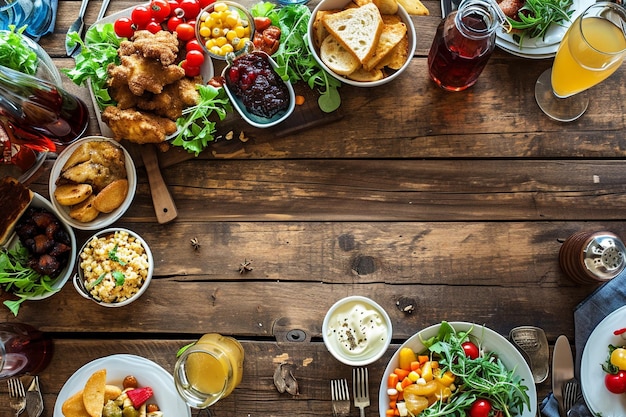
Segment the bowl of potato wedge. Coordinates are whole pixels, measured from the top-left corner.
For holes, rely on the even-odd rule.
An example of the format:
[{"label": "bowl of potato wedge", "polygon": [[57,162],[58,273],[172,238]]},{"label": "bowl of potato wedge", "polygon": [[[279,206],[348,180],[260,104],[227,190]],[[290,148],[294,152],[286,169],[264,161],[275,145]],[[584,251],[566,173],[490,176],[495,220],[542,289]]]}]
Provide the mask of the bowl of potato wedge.
[{"label": "bowl of potato wedge", "polygon": [[[415,29],[409,13],[397,0],[323,0],[314,8],[309,24],[308,33],[311,52],[318,63],[333,77],[346,84],[361,87],[373,87],[385,84],[398,77],[408,66],[414,54],[416,46],[416,38]],[[428,14],[428,10],[421,5],[421,9],[411,10],[411,14]]]},{"label": "bowl of potato wedge", "polygon": [[99,136],[89,136],[75,142],[60,153],[51,170],[49,185],[50,199],[57,214],[72,227],[83,230],[96,230],[109,226],[120,218],[130,206],[136,191],[136,171],[132,158],[123,146],[113,139]]}]

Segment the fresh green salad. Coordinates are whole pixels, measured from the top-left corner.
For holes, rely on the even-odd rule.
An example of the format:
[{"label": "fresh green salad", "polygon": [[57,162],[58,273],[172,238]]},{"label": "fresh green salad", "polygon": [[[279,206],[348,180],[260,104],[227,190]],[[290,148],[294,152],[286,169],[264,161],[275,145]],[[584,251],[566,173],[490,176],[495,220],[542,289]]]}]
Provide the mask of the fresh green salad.
[{"label": "fresh green salad", "polygon": [[513,38],[522,46],[524,38],[544,38],[549,28],[553,25],[562,25],[566,22],[569,22],[571,16],[574,11],[572,8],[573,0],[525,0],[524,6],[519,11],[516,19],[507,18],[510,24],[515,32]]},{"label": "fresh green salad", "polygon": [[0,32],[0,63],[5,66],[14,70],[30,75],[34,75],[38,67],[38,58],[36,53],[26,45],[23,44],[21,35],[27,27],[25,26],[17,30],[14,26],[10,26],[8,31]]},{"label": "fresh green salad", "polygon": [[281,30],[280,45],[276,53],[271,56],[278,65],[277,73],[284,79],[295,83],[302,80],[312,89],[317,88],[320,95],[318,102],[320,109],[325,112],[331,112],[339,108],[341,101],[338,89],[342,84],[326,72],[317,62],[309,50],[307,31],[311,13],[308,7],[304,5],[290,5],[277,8],[275,4],[270,2],[261,2],[254,5],[251,9],[251,14],[255,17],[267,17]]}]

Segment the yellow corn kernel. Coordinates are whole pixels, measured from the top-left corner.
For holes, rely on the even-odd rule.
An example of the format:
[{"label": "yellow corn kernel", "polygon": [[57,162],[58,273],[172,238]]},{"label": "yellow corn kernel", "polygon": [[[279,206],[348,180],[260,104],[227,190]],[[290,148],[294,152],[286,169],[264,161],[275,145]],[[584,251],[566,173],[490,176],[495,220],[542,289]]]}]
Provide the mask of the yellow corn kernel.
[{"label": "yellow corn kernel", "polygon": [[208,50],[212,53],[216,55],[224,55],[221,52],[221,48],[216,45],[214,45]]},{"label": "yellow corn kernel", "polygon": [[238,25],[239,21],[239,16],[234,12],[235,13],[231,13],[226,16],[224,22],[225,22],[225,26],[230,27],[235,27]]},{"label": "yellow corn kernel", "polygon": [[416,382],[420,377],[420,376],[417,372],[413,371],[411,371],[408,375],[408,377],[411,381]]},{"label": "yellow corn kernel", "polygon": [[237,35],[235,31],[233,30],[227,30],[227,31],[225,35],[227,39],[230,43],[233,43],[233,39],[237,38]]},{"label": "yellow corn kernel", "polygon": [[228,5],[222,2],[216,2],[214,6],[214,10],[217,12],[223,12],[228,10]]},{"label": "yellow corn kernel", "polygon": [[246,29],[242,26],[237,26],[234,28],[235,34],[236,32],[237,37],[242,38],[246,35],[245,30]]},{"label": "yellow corn kernel", "polygon": [[207,27],[203,25],[199,28],[199,33],[201,37],[206,38],[210,36],[211,34],[211,30]]},{"label": "yellow corn kernel", "polygon": [[227,43],[228,44],[223,45],[220,49],[221,49],[222,55],[226,55],[228,53],[233,52],[233,47],[232,45]]},{"label": "yellow corn kernel", "polygon": [[225,37],[221,36],[214,39],[216,44],[220,48],[226,44],[227,44],[227,40]]}]

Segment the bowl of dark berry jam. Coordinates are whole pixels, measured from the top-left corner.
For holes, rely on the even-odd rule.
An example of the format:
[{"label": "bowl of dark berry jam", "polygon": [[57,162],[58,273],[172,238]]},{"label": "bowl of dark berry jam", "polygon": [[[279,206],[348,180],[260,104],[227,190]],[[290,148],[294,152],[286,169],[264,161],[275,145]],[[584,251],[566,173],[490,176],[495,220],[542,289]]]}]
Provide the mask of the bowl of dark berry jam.
[{"label": "bowl of dark berry jam", "polygon": [[232,56],[227,57],[228,64],[224,69],[222,74],[226,91],[234,107],[246,122],[255,127],[262,128],[273,126],[285,120],[293,111],[295,107],[295,95],[292,85],[280,77],[276,71],[277,64],[269,55],[264,52],[256,50],[236,57]]}]

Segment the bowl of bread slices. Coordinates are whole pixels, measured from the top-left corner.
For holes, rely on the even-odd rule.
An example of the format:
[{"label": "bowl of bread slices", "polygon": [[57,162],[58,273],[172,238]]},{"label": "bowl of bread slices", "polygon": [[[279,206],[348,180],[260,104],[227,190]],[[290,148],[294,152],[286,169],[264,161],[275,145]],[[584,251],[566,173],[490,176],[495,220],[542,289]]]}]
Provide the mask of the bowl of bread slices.
[{"label": "bowl of bread slices", "polygon": [[341,82],[358,87],[373,87],[387,83],[399,76],[408,66],[414,54],[416,46],[416,35],[411,15],[429,15],[428,11],[419,0],[322,0],[313,11],[308,30],[309,42],[314,58],[324,69]]},{"label": "bowl of bread slices", "polygon": [[85,230],[96,230],[109,226],[119,219],[131,205],[136,189],[136,171],[132,158],[126,149],[114,139],[98,136],[88,136],[75,142],[60,153],[51,170],[49,185],[49,194],[56,213],[66,222],[76,229]]}]

